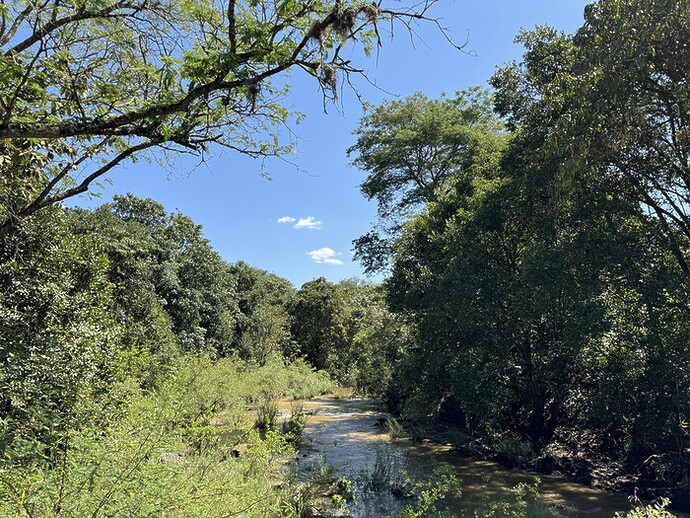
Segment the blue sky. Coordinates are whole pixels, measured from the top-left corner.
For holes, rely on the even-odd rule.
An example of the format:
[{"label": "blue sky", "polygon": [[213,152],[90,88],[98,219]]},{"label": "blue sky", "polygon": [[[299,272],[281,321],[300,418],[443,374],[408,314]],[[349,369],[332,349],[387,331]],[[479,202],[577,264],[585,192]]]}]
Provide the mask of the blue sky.
[{"label": "blue sky", "polygon": [[[111,199],[113,194],[130,192],[139,197],[155,199],[170,211],[179,210],[203,226],[204,234],[227,262],[241,260],[289,279],[297,287],[314,278],[323,276],[332,281],[363,276],[362,267],[351,259],[352,240],[367,232],[376,214],[374,202],[365,201],[358,188],[365,174],[349,166],[345,150],[355,142],[352,133],[362,115],[362,108],[352,92],[344,90],[338,109],[332,106],[324,113],[322,99],[314,81],[296,73],[289,80],[292,89],[285,104],[307,116],[294,130],[299,139],[299,154],[286,160],[271,160],[262,166],[272,180],[261,177],[261,162],[216,149],[207,161],[199,167],[197,161],[182,157],[175,161],[173,170],[142,161],[120,167],[110,175],[111,183],[100,189],[100,199],[81,198],[77,203],[83,206],[94,206]],[[429,98],[486,83],[497,66],[520,57],[523,49],[512,42],[521,28],[548,25],[573,33],[581,24],[585,0],[489,0],[469,2],[439,0],[432,11],[458,43],[467,40],[469,54],[456,51],[431,24],[419,25],[414,44],[401,26],[397,28],[393,40],[385,37],[379,55],[362,61],[368,75],[382,90],[359,80],[358,91],[366,101],[375,104],[386,98],[403,97],[422,90]]]}]

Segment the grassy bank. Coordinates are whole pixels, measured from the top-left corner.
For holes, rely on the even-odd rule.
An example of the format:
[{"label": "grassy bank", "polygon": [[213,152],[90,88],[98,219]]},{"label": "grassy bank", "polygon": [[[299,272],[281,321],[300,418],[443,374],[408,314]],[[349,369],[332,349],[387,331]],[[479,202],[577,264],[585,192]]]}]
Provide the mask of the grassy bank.
[{"label": "grassy bank", "polygon": [[32,445],[12,444],[0,466],[0,516],[21,516],[36,517],[62,515],[73,517],[118,516],[182,516],[231,517],[300,516],[300,489],[281,473],[281,459],[288,459],[294,451],[287,437],[278,432],[253,430],[253,409],[262,401],[280,397],[307,397],[327,392],[334,386],[327,375],[315,372],[303,362],[285,364],[278,362],[258,367],[229,357],[214,363],[195,360],[179,367],[155,392],[142,391],[133,381],[118,384],[97,403],[84,401],[91,423],[65,433],[58,451],[38,459],[25,455]]}]

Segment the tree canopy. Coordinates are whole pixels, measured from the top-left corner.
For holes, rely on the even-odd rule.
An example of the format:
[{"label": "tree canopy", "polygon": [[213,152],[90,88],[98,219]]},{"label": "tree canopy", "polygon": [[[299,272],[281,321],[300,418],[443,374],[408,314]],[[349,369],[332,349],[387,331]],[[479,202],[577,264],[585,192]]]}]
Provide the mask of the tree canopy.
[{"label": "tree canopy", "polygon": [[360,72],[343,54],[344,47],[359,44],[367,54],[380,43],[379,24],[382,20],[409,23],[425,19],[431,2],[393,9],[376,2],[273,1],[199,0],[180,2],[168,0],[86,0],[75,2],[23,0],[0,6],[0,118],[2,231],[6,232],[23,218],[47,206],[83,192],[114,167],[149,150],[192,153],[201,157],[212,143],[255,157],[282,154],[290,150],[290,143],[280,141],[275,130],[294,115],[279,102],[287,87],[277,77],[294,68],[313,76],[327,97],[335,97],[339,79]]},{"label": "tree canopy", "polygon": [[526,48],[523,62],[502,68],[491,81],[498,90],[497,107],[525,142],[541,140],[540,151],[554,158],[558,164],[549,175],[565,191],[570,180],[577,175],[592,188],[609,190],[613,196],[622,196],[647,210],[640,220],[654,225],[667,242],[686,278],[690,278],[687,252],[682,242],[690,237],[690,219],[686,211],[690,198],[690,90],[687,64],[690,60],[690,8],[687,1],[647,0],[604,0],[589,5],[585,11],[585,22],[575,35],[565,35],[544,27],[518,37]]},{"label": "tree canopy", "polygon": [[419,92],[401,101],[385,101],[377,107],[370,107],[355,131],[358,140],[348,151],[354,165],[369,174],[359,187],[365,197],[377,201],[379,220],[374,230],[354,241],[357,259],[361,259],[369,273],[386,267],[393,242],[406,218],[412,216],[427,203],[435,201],[438,195],[455,182],[467,182],[483,168],[490,169],[490,162],[497,159],[505,141],[502,131],[502,122],[492,114],[490,98],[486,92],[476,88],[466,92],[458,92],[455,97],[429,98]]},{"label": "tree canopy", "polygon": [[[517,40],[526,46],[522,61],[501,67],[492,80],[495,114],[486,108],[486,123],[454,129],[440,113],[454,113],[447,97],[432,102],[422,96],[384,104],[362,119],[351,154],[368,175],[362,186],[364,195],[379,202],[380,226],[356,242],[359,256],[370,269],[390,262],[390,275],[384,282],[389,309],[405,316],[414,339],[394,358],[386,397],[412,422],[442,421],[486,442],[500,457],[515,463],[560,447],[583,451],[573,438],[581,431],[595,437],[597,455],[623,460],[647,484],[675,488],[687,478],[690,402],[688,335],[688,208],[689,197],[688,82],[690,4],[682,0],[599,0],[586,8],[584,25],[572,36],[544,26],[522,33]],[[455,137],[471,137],[458,147]]]}]

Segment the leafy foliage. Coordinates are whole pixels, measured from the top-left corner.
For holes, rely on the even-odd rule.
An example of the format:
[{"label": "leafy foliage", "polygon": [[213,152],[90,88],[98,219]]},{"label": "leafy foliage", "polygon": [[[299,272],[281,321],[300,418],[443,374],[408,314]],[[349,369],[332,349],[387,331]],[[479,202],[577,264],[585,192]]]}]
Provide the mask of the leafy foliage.
[{"label": "leafy foliage", "polygon": [[446,508],[440,508],[444,499],[451,497],[460,498],[462,491],[460,482],[450,466],[443,466],[435,469],[429,480],[415,484],[412,492],[416,498],[417,502],[415,507],[409,506],[402,511],[393,515],[397,518],[414,518],[419,517],[452,518],[451,512]]},{"label": "leafy foliage", "polygon": [[21,444],[32,455],[44,455],[43,445],[55,443],[65,431],[84,421],[89,399],[97,397],[117,378],[119,350],[119,329],[108,309],[113,286],[108,279],[108,262],[104,253],[93,240],[73,232],[63,211],[51,210],[34,219],[20,240],[16,236],[0,239],[0,342],[4,345],[0,349],[0,453]]},{"label": "leafy foliage", "polygon": [[264,364],[273,356],[282,354],[289,357],[295,355],[295,346],[290,333],[290,308],[296,292],[293,286],[288,281],[270,273],[249,266],[242,262],[232,265],[231,270],[237,281],[238,310],[234,346],[245,357],[256,359],[260,364]]},{"label": "leafy foliage", "polygon": [[[288,88],[283,83],[289,70],[301,70],[313,78],[328,98],[336,97],[339,77],[359,72],[343,54],[348,47],[360,46],[367,55],[380,43],[379,21],[407,23],[427,19],[426,11],[433,3],[390,9],[381,4],[362,2],[237,1],[197,0],[180,2],[172,0],[88,0],[76,3],[53,0],[39,4],[28,0],[21,0],[5,5],[0,13],[0,70],[0,139],[5,152],[0,164],[1,182],[23,192],[0,212],[0,233],[11,232],[24,219],[45,207],[84,192],[116,166],[149,153],[193,153],[201,158],[212,144],[254,157],[274,156],[292,152],[292,145],[279,137],[278,127],[301,117],[280,103]],[[34,180],[28,189],[21,186],[27,176]]]},{"label": "leafy foliage", "polygon": [[[381,217],[400,218],[386,235],[366,235],[358,244],[366,268],[389,263],[391,276],[384,282],[390,310],[406,317],[414,338],[390,362],[394,384],[387,385],[387,397],[408,419],[444,421],[467,434],[482,437],[506,456],[525,462],[550,441],[567,441],[568,430],[586,429],[597,438],[599,454],[625,460],[648,481],[673,487],[687,477],[688,416],[690,411],[687,337],[687,251],[690,243],[684,211],[687,204],[687,71],[678,67],[687,52],[688,2],[602,0],[587,7],[585,25],[572,37],[541,26],[518,37],[527,49],[522,62],[505,66],[494,76],[495,106],[507,123],[505,131],[486,110],[484,124],[470,124],[457,134],[423,121],[446,121],[440,113],[455,114],[447,97],[431,103],[420,94],[403,102],[385,103],[362,120],[352,152],[368,176],[363,185],[365,195],[378,201]],[[441,138],[461,134],[476,146],[454,147]],[[652,454],[657,461],[643,464]]]},{"label": "leafy foliage", "polygon": [[358,142],[348,150],[348,155],[354,156],[353,164],[369,174],[360,187],[366,199],[377,201],[379,218],[378,227],[355,241],[356,257],[362,260],[369,273],[386,267],[392,242],[399,233],[403,221],[426,203],[435,201],[439,193],[447,189],[453,180],[470,179],[477,174],[481,159],[490,160],[503,146],[502,123],[492,114],[489,95],[476,88],[466,92],[458,92],[455,97],[431,100],[419,92],[401,101],[385,101],[379,106],[370,108],[354,132]]},{"label": "leafy foliage", "polygon": [[[185,512],[200,516],[223,516],[240,512],[245,516],[291,516],[292,503],[300,491],[280,470],[280,461],[293,451],[286,438],[275,432],[267,431],[263,440],[256,431],[241,428],[238,434],[244,442],[241,456],[233,455],[234,442],[222,438],[223,426],[210,424],[223,419],[223,411],[231,407],[238,408],[247,423],[246,403],[262,396],[264,377],[273,376],[275,394],[288,394],[294,385],[317,387],[312,378],[319,376],[304,366],[273,364],[261,375],[240,361],[227,359],[213,365],[207,361],[191,362],[165,381],[156,392],[144,393],[133,380],[112,386],[110,396],[120,401],[118,414],[106,416],[107,407],[92,405],[90,421],[68,431],[63,448],[52,465],[42,459],[22,460],[20,444],[6,451],[0,466],[0,515],[52,516],[63,513],[78,517],[105,514],[111,516],[136,516]],[[222,394],[207,389],[215,386],[223,389]],[[225,376],[231,371],[235,373],[234,377]],[[276,480],[284,481],[278,488]]]},{"label": "leafy foliage", "polygon": [[291,310],[293,339],[299,345],[301,354],[315,367],[327,370],[340,382],[352,386],[365,393],[381,396],[396,382],[392,378],[392,366],[399,351],[403,346],[409,335],[401,320],[388,310],[379,287],[354,280],[348,280],[335,284],[320,278],[304,284],[295,297]]},{"label": "leafy foliage", "polygon": [[528,51],[522,64],[505,68],[493,80],[500,89],[498,109],[510,118],[512,124],[522,124],[526,133],[533,135],[547,124],[552,128],[547,139],[550,152],[560,154],[563,163],[559,174],[568,177],[576,172],[593,186],[599,186],[602,176],[631,202],[646,206],[654,218],[642,218],[664,237],[687,277],[688,271],[681,242],[690,236],[683,206],[688,200],[688,97],[686,61],[690,57],[687,45],[690,10],[686,2],[606,0],[590,5],[585,12],[585,23],[575,36],[560,35],[546,28],[520,36]]},{"label": "leafy foliage", "polygon": [[128,195],[116,196],[113,203],[103,205],[93,212],[77,211],[75,218],[82,221],[82,228],[103,242],[111,262],[111,280],[117,287],[115,295],[116,311],[120,320],[126,324],[126,338],[133,347],[155,349],[163,358],[172,356],[176,347],[183,351],[218,356],[229,353],[234,336],[235,318],[237,311],[236,281],[228,266],[203,238],[200,227],[181,214],[167,214],[162,206],[149,199],[144,200]]}]

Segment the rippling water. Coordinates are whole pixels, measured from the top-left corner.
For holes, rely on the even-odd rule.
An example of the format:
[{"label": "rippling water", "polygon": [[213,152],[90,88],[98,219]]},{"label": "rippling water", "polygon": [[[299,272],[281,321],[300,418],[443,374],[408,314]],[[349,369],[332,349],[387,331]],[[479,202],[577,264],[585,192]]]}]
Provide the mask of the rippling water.
[{"label": "rippling water", "polygon": [[[391,439],[389,433],[378,424],[385,415],[372,400],[349,398],[326,397],[300,402],[308,416],[298,462],[300,477],[305,480],[309,479],[315,466],[325,463],[335,468],[335,476],[356,480],[364,472],[373,472],[377,461],[389,467],[387,475],[390,483],[395,482],[401,469],[405,470],[412,479],[422,480],[427,478],[435,468],[443,464],[450,464],[462,481],[463,496],[456,510],[477,508],[488,500],[510,499],[514,495],[512,488],[519,483],[533,483],[536,475],[523,471],[506,469],[493,462],[469,459],[455,453],[449,447],[432,443],[414,444],[404,439]],[[618,511],[626,511],[631,507],[627,496],[602,491],[552,476],[540,476],[539,497],[562,516],[583,517],[612,517]],[[400,510],[411,502],[395,498],[390,491],[370,492],[363,495],[360,490],[357,506],[351,509],[354,517],[384,517]],[[283,414],[289,414],[294,403],[282,400],[279,405]]]}]

